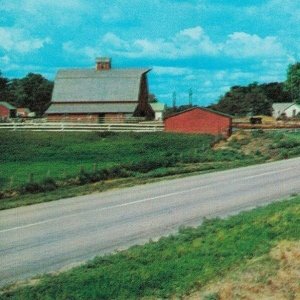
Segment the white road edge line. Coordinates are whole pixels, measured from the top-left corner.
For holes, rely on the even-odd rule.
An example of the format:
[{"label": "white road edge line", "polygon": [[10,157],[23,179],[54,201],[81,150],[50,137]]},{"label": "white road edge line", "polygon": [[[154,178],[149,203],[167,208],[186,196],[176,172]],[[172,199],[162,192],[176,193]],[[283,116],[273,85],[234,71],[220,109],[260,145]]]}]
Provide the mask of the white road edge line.
[{"label": "white road edge line", "polygon": [[[146,202],[163,198],[167,198],[173,196],[187,193],[188,192],[195,191],[212,186],[214,184],[208,184],[210,185],[206,185],[177,192],[170,193],[153,197],[143,199],[116,205],[95,209],[95,211],[103,211],[117,208],[129,206]],[[0,234],[21,229],[24,229],[53,222],[54,221],[56,221],[60,219],[72,217],[88,213],[86,212],[79,212],[81,213],[77,213],[50,219],[43,221],[38,222],[19,226],[3,230],[0,230]],[[267,172],[260,174],[245,177],[238,180],[239,181],[243,181],[243,180],[255,178],[277,173],[281,173],[296,168],[294,167],[288,167],[290,168],[286,168],[279,171],[273,171]]]}]

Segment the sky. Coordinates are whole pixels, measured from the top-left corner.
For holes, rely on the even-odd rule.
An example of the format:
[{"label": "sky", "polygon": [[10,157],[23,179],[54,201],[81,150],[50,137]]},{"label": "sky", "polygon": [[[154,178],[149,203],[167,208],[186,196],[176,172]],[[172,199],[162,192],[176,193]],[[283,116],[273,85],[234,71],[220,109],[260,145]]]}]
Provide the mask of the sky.
[{"label": "sky", "polygon": [[114,68],[148,67],[153,70],[149,73],[149,89],[162,102],[171,105],[174,91],[177,105],[188,104],[190,88],[193,93],[192,98],[193,104],[203,106],[217,102],[220,97],[234,85],[246,85],[254,82],[265,83],[285,80],[288,65],[298,61],[300,51],[300,2],[295,0],[193,0],[187,1],[169,0],[0,0],[0,69],[3,75],[9,78],[21,78],[30,72],[41,74],[52,81],[58,69],[65,68],[94,68],[96,57],[106,56],[111,57]]}]

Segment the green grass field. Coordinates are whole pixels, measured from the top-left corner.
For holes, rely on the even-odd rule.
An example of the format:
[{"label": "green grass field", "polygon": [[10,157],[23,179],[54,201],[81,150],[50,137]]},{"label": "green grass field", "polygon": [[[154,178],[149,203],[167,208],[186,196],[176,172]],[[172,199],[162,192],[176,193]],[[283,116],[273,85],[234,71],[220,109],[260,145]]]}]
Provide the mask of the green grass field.
[{"label": "green grass field", "polygon": [[168,176],[178,176],[182,174],[192,174],[217,170],[221,170],[292,157],[298,156],[300,152],[300,133],[266,133],[258,131],[251,133],[240,132],[235,134],[227,141],[222,141],[216,144],[219,140],[212,136],[163,133],[114,133],[108,132],[100,133],[92,132],[88,133],[56,132],[16,132],[0,131],[0,209],[4,209],[59,199],[65,197],[80,195],[97,191],[101,191],[122,186],[146,183],[152,180]]},{"label": "green grass field", "polygon": [[0,170],[0,188],[4,189],[13,186],[18,186],[28,181],[29,176],[32,172],[35,180],[39,181],[48,175],[56,179],[63,179],[76,176],[82,167],[86,170],[93,170],[95,163],[98,168],[107,168],[134,163],[138,164],[147,161],[162,161],[167,158],[193,154],[200,149],[205,149],[209,148],[213,138],[209,136],[194,136],[159,133],[128,134],[100,133],[72,133],[60,132],[56,133],[26,132],[6,132],[2,131],[0,134],[0,149],[1,153],[0,160],[1,165]]},{"label": "green grass field", "polygon": [[121,134],[113,133],[72,133],[60,132],[56,133],[38,132],[8,132],[2,131],[0,135],[0,149],[1,153],[0,162],[0,189],[11,189],[19,187],[29,181],[40,182],[47,177],[55,180],[62,181],[77,177],[83,173],[99,172],[105,169],[106,174],[97,174],[95,179],[87,178],[80,183],[96,182],[102,179],[106,179],[137,176],[155,171],[157,176],[166,173],[165,168],[181,166],[185,164],[196,163],[222,162],[249,159],[254,159],[253,155],[246,156],[234,149],[213,151],[210,146],[214,143],[215,138],[207,135],[190,135],[163,133],[125,133]]},{"label": "green grass field", "polygon": [[[23,287],[16,290],[7,291],[0,296],[1,299],[139,299],[160,299],[174,296],[178,297],[194,291],[223,278],[227,274],[251,260],[266,254],[282,240],[299,241],[300,237],[300,197],[299,196],[286,201],[275,203],[265,207],[242,213],[224,220],[220,219],[208,220],[197,228],[182,228],[178,234],[162,238],[157,242],[150,242],[143,246],[136,246],[116,254],[96,258],[85,265],[57,275],[49,275],[42,277],[36,285]],[[219,299],[214,295],[206,299]],[[270,266],[276,262],[268,261]]]}]

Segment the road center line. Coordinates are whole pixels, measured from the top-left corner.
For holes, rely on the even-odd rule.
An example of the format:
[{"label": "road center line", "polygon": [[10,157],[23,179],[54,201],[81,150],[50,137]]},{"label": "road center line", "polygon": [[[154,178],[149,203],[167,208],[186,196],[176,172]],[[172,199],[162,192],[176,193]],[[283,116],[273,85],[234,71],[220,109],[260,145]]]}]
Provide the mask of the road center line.
[{"label": "road center line", "polygon": [[[102,208],[92,210],[95,211],[104,211],[122,207],[130,206],[133,205],[146,202],[155,200],[163,198],[167,198],[173,196],[187,193],[188,192],[194,191],[209,187],[214,184],[209,184],[211,185],[206,185],[177,192],[170,193],[153,197],[143,199],[116,205],[104,207]],[[34,226],[46,224],[57,220],[76,216],[86,214],[90,211],[83,211],[85,212],[81,212],[67,215],[59,217],[53,218],[47,220],[20,226],[15,227],[3,230],[0,230],[0,233],[4,233],[16,230],[21,229],[29,228]]]},{"label": "road center line", "polygon": [[[98,209],[94,209],[94,211],[104,211],[113,209],[118,208],[134,205],[159,199],[166,198],[182,194],[189,192],[200,190],[209,187],[216,185],[213,183],[211,184],[205,185],[198,187],[193,188],[176,192],[166,194],[148,198],[142,199],[120,204],[104,207]],[[4,233],[21,229],[24,229],[53,222],[62,219],[72,217],[89,213],[89,211],[84,211],[82,212],[76,213],[63,216],[49,219],[42,221],[20,226],[2,230],[0,230],[0,233]],[[289,170],[294,169],[294,167],[291,167],[280,170],[267,172],[255,175],[244,177],[236,181],[242,181],[246,179],[250,179],[264,176],[272,174],[281,173]]]}]

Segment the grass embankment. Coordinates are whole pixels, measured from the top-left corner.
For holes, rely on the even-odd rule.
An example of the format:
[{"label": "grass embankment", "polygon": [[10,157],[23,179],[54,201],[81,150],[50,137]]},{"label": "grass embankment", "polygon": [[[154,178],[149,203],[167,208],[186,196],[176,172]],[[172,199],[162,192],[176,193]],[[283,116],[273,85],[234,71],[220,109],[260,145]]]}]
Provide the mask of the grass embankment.
[{"label": "grass embankment", "polygon": [[245,155],[237,149],[227,149],[213,150],[212,147],[216,141],[214,137],[206,135],[191,135],[160,133],[126,133],[122,134],[112,133],[75,133],[61,132],[57,133],[33,132],[8,132],[2,131],[0,135],[0,149],[1,153],[0,162],[0,199],[0,209],[13,207],[40,202],[97,191],[102,191],[110,188],[148,182],[154,178],[179,174],[226,168],[263,161],[262,155],[249,154]]},{"label": "grass embankment", "polygon": [[[2,294],[1,299],[135,299],[139,298],[150,299],[184,296],[189,297],[203,295],[203,299],[219,299],[230,292],[224,293],[224,288],[216,283],[230,274],[240,274],[244,270],[252,270],[256,283],[262,286],[271,288],[277,281],[277,290],[280,286],[279,282],[281,277],[276,276],[282,266],[278,259],[284,259],[280,253],[268,256],[272,248],[282,249],[282,241],[300,241],[300,196],[287,201],[279,202],[225,219],[206,220],[199,228],[189,228],[181,229],[177,235],[162,238],[157,242],[150,242],[143,246],[135,246],[127,250],[112,255],[96,258],[85,265],[57,275],[49,275],[41,277],[35,286],[27,286]],[[294,279],[297,273],[290,273],[294,275],[290,288],[285,284],[279,292],[290,296],[282,299],[296,299],[296,294],[299,289],[299,281]],[[254,268],[253,261],[259,261],[261,266]],[[252,299],[262,299],[257,288],[257,295]],[[286,248],[283,253],[290,257]]]},{"label": "grass embankment", "polygon": [[284,133],[242,132],[236,133],[227,141],[217,142],[216,138],[206,135],[192,135],[161,133],[80,133],[60,132],[56,133],[38,132],[10,132],[2,131],[0,135],[0,209],[3,209],[26,205],[116,188],[155,181],[162,177],[220,170],[292,157],[300,154],[300,135]]}]

